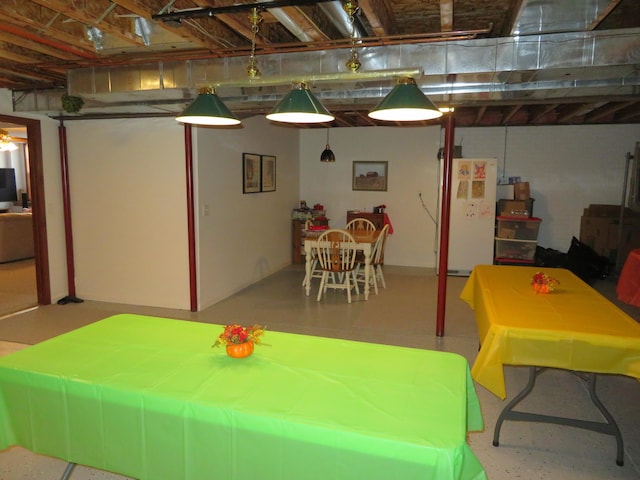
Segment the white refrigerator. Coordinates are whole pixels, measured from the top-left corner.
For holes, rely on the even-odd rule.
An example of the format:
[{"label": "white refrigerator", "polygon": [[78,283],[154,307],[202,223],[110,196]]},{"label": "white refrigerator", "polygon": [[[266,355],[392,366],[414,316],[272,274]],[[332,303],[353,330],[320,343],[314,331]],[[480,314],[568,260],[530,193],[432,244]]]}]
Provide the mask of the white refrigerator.
[{"label": "white refrigerator", "polygon": [[[494,251],[497,171],[497,160],[489,158],[481,159],[458,158],[452,160],[450,203],[449,249],[447,271],[448,275],[468,276],[476,265],[493,263]],[[437,240],[438,244],[436,263],[439,272],[440,254],[440,232],[442,207],[443,173],[443,164],[444,160],[440,160],[438,224]]]}]

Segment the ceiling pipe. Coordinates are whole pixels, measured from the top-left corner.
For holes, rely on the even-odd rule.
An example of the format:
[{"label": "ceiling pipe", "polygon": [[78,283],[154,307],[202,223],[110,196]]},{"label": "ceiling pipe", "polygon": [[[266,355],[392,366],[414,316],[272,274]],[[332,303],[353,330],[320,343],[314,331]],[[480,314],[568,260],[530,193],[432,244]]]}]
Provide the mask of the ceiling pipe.
[{"label": "ceiling pipe", "polygon": [[[342,2],[338,1],[331,1],[333,2],[323,3],[318,6],[323,12],[339,30],[341,34],[348,38],[351,36],[351,26],[349,22],[349,17],[343,7]],[[354,18],[354,36],[358,38],[368,35],[357,15]]]},{"label": "ceiling pipe", "polygon": [[[285,11],[280,8],[268,8],[267,11],[272,15],[290,32],[298,39],[303,42],[310,42],[314,41],[313,37],[307,34]],[[271,3],[269,2],[260,2],[263,3]]]},{"label": "ceiling pipe", "polygon": [[36,35],[15,27],[13,27],[4,23],[0,23],[0,30],[4,31],[29,40],[58,49],[63,51],[83,58],[95,60],[98,58],[96,55],[86,52],[63,43],[50,40],[41,36]]},{"label": "ceiling pipe", "polygon": [[176,22],[184,19],[211,17],[221,14],[241,13],[251,11],[254,7],[263,10],[293,6],[309,6],[336,0],[275,0],[270,2],[240,4],[228,6],[198,8],[188,9],[151,15],[153,20]]}]

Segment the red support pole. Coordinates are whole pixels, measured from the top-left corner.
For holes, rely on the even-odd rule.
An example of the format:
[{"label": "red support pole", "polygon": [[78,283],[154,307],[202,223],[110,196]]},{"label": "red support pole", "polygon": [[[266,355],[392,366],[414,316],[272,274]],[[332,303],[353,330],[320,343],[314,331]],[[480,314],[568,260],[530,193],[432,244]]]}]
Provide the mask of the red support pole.
[{"label": "red support pole", "polygon": [[436,326],[436,335],[440,337],[444,336],[445,324],[446,300],[449,242],[450,212],[452,165],[455,135],[455,122],[453,113],[447,113],[445,120],[445,136],[443,162],[443,183],[441,203],[442,207],[440,221],[440,240],[439,259],[437,307]]},{"label": "red support pole", "polygon": [[76,297],[75,280],[75,269],[73,243],[71,212],[71,205],[69,181],[66,128],[61,120],[59,128],[59,143],[62,179],[63,209],[66,251],[67,271],[68,295],[58,300],[58,304],[63,305],[70,303],[83,303],[82,299]]},{"label": "red support pole", "polygon": [[185,157],[186,161],[186,185],[187,207],[188,246],[189,266],[190,294],[190,309],[193,313],[198,311],[197,278],[196,250],[195,231],[194,192],[193,177],[193,160],[192,137],[192,128],[191,124],[184,124]]}]

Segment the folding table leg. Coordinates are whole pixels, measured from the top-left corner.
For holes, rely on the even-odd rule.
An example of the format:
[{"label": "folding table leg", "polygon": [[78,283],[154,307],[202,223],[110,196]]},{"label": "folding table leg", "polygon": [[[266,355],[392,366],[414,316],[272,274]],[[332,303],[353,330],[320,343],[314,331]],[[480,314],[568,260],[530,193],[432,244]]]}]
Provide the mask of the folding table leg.
[{"label": "folding table leg", "polygon": [[576,427],[614,436],[616,438],[617,448],[616,464],[620,466],[624,465],[624,451],[621,433],[613,417],[596,395],[596,373],[583,374],[579,372],[571,372],[589,384],[588,388],[591,401],[598,409],[607,422],[596,422],[570,418],[516,411],[512,409],[531,393],[534,387],[537,376],[547,369],[531,366],[529,370],[529,380],[525,388],[512,399],[505,407],[499,416],[494,430],[493,445],[499,447],[499,436],[502,423],[506,420],[537,422],[542,422]]},{"label": "folding table leg", "polygon": [[68,480],[71,475],[72,472],[76,465],[75,463],[70,463],[72,462],[68,463],[63,474],[61,478],[61,480]]}]

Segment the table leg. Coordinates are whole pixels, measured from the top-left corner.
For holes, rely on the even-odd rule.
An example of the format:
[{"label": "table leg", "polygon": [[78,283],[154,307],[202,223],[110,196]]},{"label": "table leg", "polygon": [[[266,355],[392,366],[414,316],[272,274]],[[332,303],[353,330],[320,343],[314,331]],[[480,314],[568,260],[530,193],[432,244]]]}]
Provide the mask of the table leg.
[{"label": "table leg", "polygon": [[304,247],[305,255],[305,282],[304,289],[305,287],[306,296],[310,296],[311,280],[311,265],[312,261],[311,256],[311,250],[305,242],[305,249]]},{"label": "table leg", "polygon": [[71,475],[72,472],[76,465],[75,463],[70,463],[72,462],[68,463],[63,474],[61,478],[61,480],[68,480]]},{"label": "table leg", "polygon": [[370,273],[371,253],[371,249],[364,252],[365,262],[365,273],[364,292],[364,296],[365,300],[368,300],[370,289]]},{"label": "table leg", "polygon": [[531,393],[534,387],[537,376],[548,369],[531,366],[529,370],[529,380],[525,388],[508,403],[501,413],[496,423],[493,440],[493,446],[499,446],[499,437],[502,424],[505,420],[540,422],[576,427],[614,436],[616,438],[617,448],[616,464],[622,467],[624,463],[624,452],[622,436],[614,419],[597,396],[596,391],[596,373],[583,374],[579,372],[571,372],[588,383],[588,387],[590,398],[607,422],[595,422],[570,418],[516,411],[512,409]]}]

